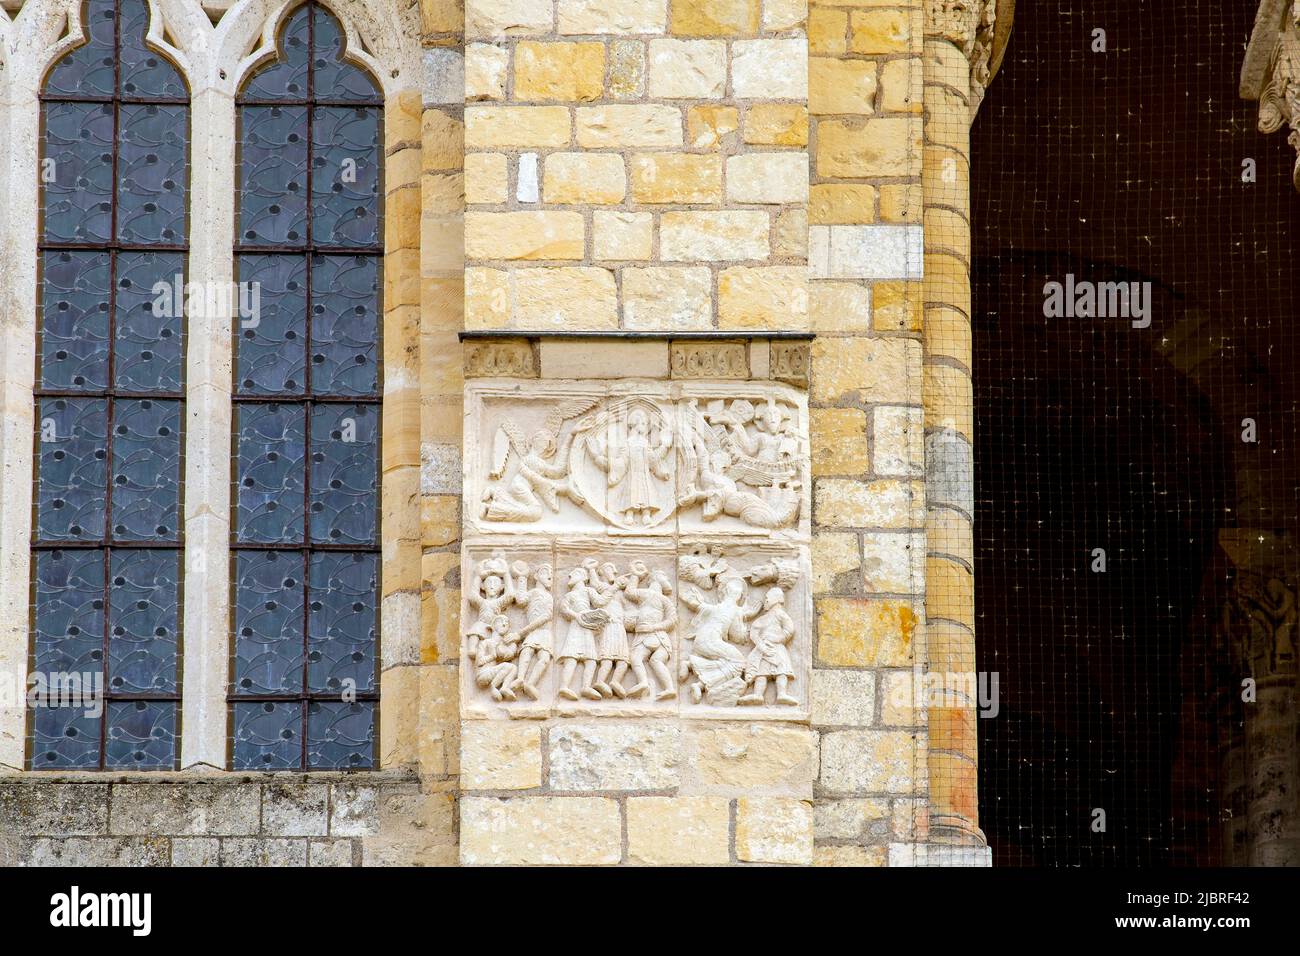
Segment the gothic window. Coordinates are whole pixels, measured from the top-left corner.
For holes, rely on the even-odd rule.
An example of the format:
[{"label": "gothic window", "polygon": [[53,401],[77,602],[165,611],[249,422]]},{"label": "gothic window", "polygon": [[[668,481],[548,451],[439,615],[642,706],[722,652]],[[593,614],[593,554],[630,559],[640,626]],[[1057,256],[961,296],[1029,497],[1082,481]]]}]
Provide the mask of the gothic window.
[{"label": "gothic window", "polygon": [[180,691],[181,485],[185,328],[177,297],[159,293],[183,283],[186,263],[189,108],[187,88],[174,64],[145,43],[149,12],[144,0],[87,0],[83,16],[89,39],[52,66],[42,91],[40,267],[36,388],[36,485],[33,542],[33,672],[45,681],[30,717],[30,765],[35,769],[171,769],[176,766]]},{"label": "gothic window", "polygon": [[238,98],[236,277],[257,306],[234,327],[234,592],[231,679],[231,764],[234,769],[328,769],[374,767],[378,680],[379,495],[381,222],[379,192],[382,97],[374,81],[344,58],[344,38],[337,19],[312,1],[294,10],[281,29],[277,58],[252,75]]}]

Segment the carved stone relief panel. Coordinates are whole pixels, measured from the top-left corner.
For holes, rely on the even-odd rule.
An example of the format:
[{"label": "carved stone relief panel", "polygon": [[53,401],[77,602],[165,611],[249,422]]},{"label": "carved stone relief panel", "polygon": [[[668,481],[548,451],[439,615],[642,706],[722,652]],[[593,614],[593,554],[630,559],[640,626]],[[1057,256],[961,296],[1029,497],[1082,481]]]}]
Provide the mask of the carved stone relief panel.
[{"label": "carved stone relief panel", "polygon": [[467,384],[466,521],[470,531],[633,534],[637,535],[720,534],[806,539],[809,532],[808,428],[806,399],[801,392],[774,382],[514,382],[496,379]]},{"label": "carved stone relief panel", "polygon": [[548,380],[491,379],[468,382],[465,458],[466,534],[462,551],[462,712],[468,717],[528,719],[601,716],[808,720],[811,643],[807,401],[802,392],[772,381]]},{"label": "carved stone relief panel", "polygon": [[498,540],[475,538],[463,547],[462,705],[465,716],[525,719],[577,716],[675,716],[807,720],[811,648],[810,560],[807,546],[765,542],[723,543],[715,539],[679,542],[665,538],[560,537],[547,547],[525,537],[503,536]]}]

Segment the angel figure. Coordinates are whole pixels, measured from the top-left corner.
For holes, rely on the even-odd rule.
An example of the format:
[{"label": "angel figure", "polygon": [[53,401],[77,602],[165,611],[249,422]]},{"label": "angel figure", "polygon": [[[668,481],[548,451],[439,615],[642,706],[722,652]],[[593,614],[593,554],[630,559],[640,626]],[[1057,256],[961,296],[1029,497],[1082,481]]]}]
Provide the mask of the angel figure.
[{"label": "angel figure", "polygon": [[[494,440],[493,465],[488,477],[498,483],[482,492],[482,516],[487,520],[509,522],[533,522],[543,517],[543,503],[553,512],[559,512],[559,495],[566,495],[581,503],[582,499],[569,479],[569,455],[575,432],[571,431],[557,444],[557,437],[565,420],[589,410],[596,400],[579,399],[558,405],[548,415],[541,428],[526,439],[522,429],[512,421],[501,421]],[[519,460],[514,475],[502,486],[502,481],[512,456]]]},{"label": "angel figure", "polygon": [[746,618],[748,613],[743,601],[745,593],[745,580],[737,573],[728,568],[717,577],[722,592],[717,602],[707,601],[696,587],[689,585],[681,589],[680,600],[695,612],[689,636],[692,642],[690,655],[683,652],[679,666],[679,678],[684,681],[692,674],[697,678],[690,686],[692,700],[698,704],[707,696],[710,704],[734,704],[745,687],[743,676],[746,657],[733,642],[743,641],[747,634]]},{"label": "angel figure", "polygon": [[492,634],[492,620],[504,613],[507,607],[515,602],[515,586],[505,559],[497,555],[479,562],[468,592],[467,599],[471,610],[476,613],[476,619],[466,632],[467,654],[471,659],[475,658],[479,642]]},{"label": "angel figure", "polygon": [[799,700],[788,693],[788,685],[795,675],[788,646],[795,633],[794,623],[784,608],[785,592],[779,587],[772,587],[766,592],[761,611],[750,624],[748,636],[753,648],[745,663],[744,677],[752,689],[737,701],[743,705],[761,705],[765,703],[766,688],[769,678],[774,678],[776,686],[776,704],[797,705]]},{"label": "angel figure", "polygon": [[636,407],[629,412],[625,432],[620,436],[616,435],[606,448],[603,442],[591,446],[593,460],[607,473],[608,487],[614,491],[610,503],[628,525],[651,525],[656,519],[656,513],[662,509],[655,501],[654,478],[664,481],[672,478],[667,456],[672,446],[672,434],[668,428],[661,429],[657,437],[652,438],[650,418],[644,408]]},{"label": "angel figure", "polygon": [[[626,596],[637,605],[637,613],[629,622],[635,636],[632,651],[631,667],[637,682],[627,692],[631,698],[643,693],[652,694],[657,701],[676,698],[677,692],[671,673],[672,647],[670,633],[676,626],[676,616],[670,583],[660,571],[649,572],[644,563],[637,561],[631,565],[632,581],[626,591]],[[655,687],[647,674],[647,664],[661,686]],[[646,587],[639,586],[647,576]]]},{"label": "angel figure", "polygon": [[554,608],[554,600],[551,594],[552,582],[552,567],[548,564],[542,564],[533,572],[534,588],[521,590],[517,597],[517,603],[524,605],[527,621],[518,634],[524,643],[519,655],[517,674],[511,690],[522,690],[532,701],[539,698],[538,684],[550,665],[554,652],[551,624]]},{"label": "angel figure", "polygon": [[473,658],[476,668],[476,683],[479,688],[489,689],[493,698],[498,701],[502,700],[513,701],[518,698],[510,686],[518,670],[513,662],[518,649],[519,634],[510,632],[510,620],[503,614],[493,617],[488,635],[479,640]]}]

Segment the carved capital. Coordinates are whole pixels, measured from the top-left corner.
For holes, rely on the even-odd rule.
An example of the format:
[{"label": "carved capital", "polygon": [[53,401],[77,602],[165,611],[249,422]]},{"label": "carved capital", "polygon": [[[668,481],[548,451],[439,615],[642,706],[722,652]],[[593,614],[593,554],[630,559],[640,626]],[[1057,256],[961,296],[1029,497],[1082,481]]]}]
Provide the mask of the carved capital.
[{"label": "carved capital", "polygon": [[[972,119],[979,106],[997,65],[1006,36],[1009,27],[1011,10],[1014,0],[926,0],[926,37],[947,40],[961,49],[970,65],[970,106]],[[999,23],[999,7],[1003,9],[1004,23]]]},{"label": "carved capital", "polygon": [[[1289,145],[1300,154],[1300,3],[1292,0],[1264,0],[1260,6],[1242,69],[1240,91],[1243,98],[1259,100],[1258,129],[1265,134],[1287,128]],[[1300,156],[1293,169],[1293,184],[1300,190]]]}]

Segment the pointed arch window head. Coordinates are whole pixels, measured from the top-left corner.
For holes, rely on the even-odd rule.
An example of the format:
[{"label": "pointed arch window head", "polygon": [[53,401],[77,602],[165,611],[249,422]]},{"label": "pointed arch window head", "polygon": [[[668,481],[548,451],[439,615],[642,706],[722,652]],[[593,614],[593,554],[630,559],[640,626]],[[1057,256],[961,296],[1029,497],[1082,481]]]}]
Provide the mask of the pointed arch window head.
[{"label": "pointed arch window head", "polygon": [[277,58],[253,74],[240,94],[236,264],[240,282],[258,288],[259,319],[234,329],[235,454],[233,507],[234,595],[230,706],[231,766],[243,770],[367,768],[374,766],[378,700],[380,355],[382,99],[378,87],[364,71],[345,60],[343,33],[336,18],[312,1],[292,11],[281,28]]},{"label": "pointed arch window head", "polygon": [[[156,308],[155,285],[184,283],[187,231],[189,107],[187,89],[175,65],[145,43],[150,14],[144,0],[89,0],[82,9],[87,40],[53,65],[42,91],[38,334],[36,390],[36,486],[33,531],[33,662],[47,684],[28,720],[32,768],[172,769],[177,766],[180,687],[181,481],[185,326],[181,311]],[[68,707],[54,695],[74,682],[79,703]]]}]

